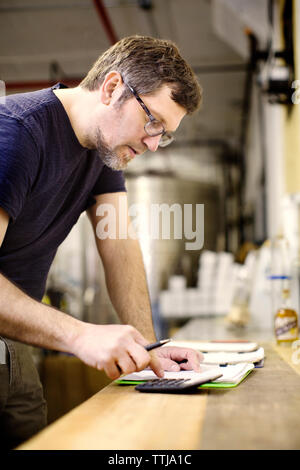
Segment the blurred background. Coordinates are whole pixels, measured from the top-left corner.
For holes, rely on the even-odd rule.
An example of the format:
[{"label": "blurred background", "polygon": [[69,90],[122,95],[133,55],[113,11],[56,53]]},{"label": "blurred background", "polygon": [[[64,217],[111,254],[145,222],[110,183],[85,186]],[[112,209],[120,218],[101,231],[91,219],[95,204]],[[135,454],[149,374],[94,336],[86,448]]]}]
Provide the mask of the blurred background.
[{"label": "blurred background", "polygon": [[[69,86],[77,86],[98,56],[119,39],[134,34],[148,35],[173,40],[196,73],[203,90],[203,102],[200,112],[184,119],[172,145],[153,154],[149,152],[131,162],[125,173],[129,204],[181,204],[204,205],[204,243],[202,249],[186,250],[186,239],[154,240],[140,236],[147,276],[157,338],[174,335],[179,327],[193,321],[203,320],[202,339],[217,339],[220,321],[231,331],[237,328],[241,337],[252,332],[255,338],[273,338],[273,316],[270,280],[274,247],[279,259],[282,254],[282,242],[288,246],[290,276],[296,282],[291,286],[294,308],[298,313],[300,166],[300,81],[300,0],[0,0],[0,75],[2,93],[11,94],[46,88],[60,81]],[[95,323],[116,323],[118,319],[107,294],[102,265],[97,254],[93,233],[86,215],[82,214],[79,221],[58,251],[49,275],[44,301],[82,320]],[[102,375],[85,367],[76,360],[48,351],[35,351],[49,403],[50,421],[77,404],[106,383]]]}]

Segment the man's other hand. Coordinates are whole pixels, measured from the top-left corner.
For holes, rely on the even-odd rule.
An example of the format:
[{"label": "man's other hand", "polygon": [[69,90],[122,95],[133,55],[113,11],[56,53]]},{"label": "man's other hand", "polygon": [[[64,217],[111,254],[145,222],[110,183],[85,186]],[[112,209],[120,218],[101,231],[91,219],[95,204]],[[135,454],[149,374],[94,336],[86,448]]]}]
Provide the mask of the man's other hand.
[{"label": "man's other hand", "polygon": [[153,351],[152,355],[156,354],[155,355],[160,361],[162,368],[166,371],[170,371],[174,372],[181,370],[193,370],[200,373],[200,362],[203,361],[203,355],[198,351],[194,349],[188,348],[165,346],[166,347],[161,347]]}]

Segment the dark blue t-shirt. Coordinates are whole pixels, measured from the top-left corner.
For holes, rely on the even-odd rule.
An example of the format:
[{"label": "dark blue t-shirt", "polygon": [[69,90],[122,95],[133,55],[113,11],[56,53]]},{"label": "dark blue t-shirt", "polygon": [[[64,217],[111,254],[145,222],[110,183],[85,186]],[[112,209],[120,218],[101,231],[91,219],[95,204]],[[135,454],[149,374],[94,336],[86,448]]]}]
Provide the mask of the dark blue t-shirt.
[{"label": "dark blue t-shirt", "polygon": [[[81,146],[74,132],[63,106],[50,88],[34,92],[14,95],[0,99],[0,205],[10,216],[6,234],[0,249],[0,271],[9,279],[17,284],[28,294],[40,300],[43,296],[48,272],[59,245],[63,242],[82,212],[95,203],[93,195],[126,190],[122,172],[112,170],[104,165],[96,151],[89,150]],[[52,88],[65,87],[59,84]]]}]

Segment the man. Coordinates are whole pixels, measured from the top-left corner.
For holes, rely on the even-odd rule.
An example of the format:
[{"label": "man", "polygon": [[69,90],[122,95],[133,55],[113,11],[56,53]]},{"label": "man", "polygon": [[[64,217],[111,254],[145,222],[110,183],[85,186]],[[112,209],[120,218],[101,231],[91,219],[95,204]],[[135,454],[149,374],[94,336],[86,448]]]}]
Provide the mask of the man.
[{"label": "man", "polygon": [[199,370],[200,354],[188,349],[165,347],[148,353],[143,346],[156,340],[152,322],[150,305],[141,253],[138,242],[132,238],[103,240],[96,236],[97,248],[104,264],[107,286],[113,304],[123,325],[100,325],[88,324],[41,303],[49,268],[57,250],[83,211],[87,211],[95,232],[98,223],[97,208],[100,204],[109,203],[118,211],[118,199],[126,194],[122,170],[129,161],[148,150],[156,151],[159,145],[168,144],[184,116],[198,109],[201,99],[201,89],[191,69],[181,57],[175,45],[170,42],[146,37],[133,36],[120,41],[102,55],[78,87],[69,89],[60,84],[46,90],[5,97],[0,106],[0,330],[7,357],[0,366],[0,430],[7,445],[12,446],[24,440],[45,426],[45,404],[37,374],[25,345],[29,344],[73,354],[89,365],[105,371],[112,380],[123,374],[141,370],[148,366],[159,376],[163,376],[163,370],[178,370],[182,368]]}]

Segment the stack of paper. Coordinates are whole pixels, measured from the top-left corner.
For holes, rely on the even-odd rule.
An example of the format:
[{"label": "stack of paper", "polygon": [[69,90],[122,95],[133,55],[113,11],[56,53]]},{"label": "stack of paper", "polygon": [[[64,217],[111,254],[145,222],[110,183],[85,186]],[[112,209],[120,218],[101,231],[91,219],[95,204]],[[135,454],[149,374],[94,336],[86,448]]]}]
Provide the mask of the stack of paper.
[{"label": "stack of paper", "polygon": [[204,357],[203,364],[230,364],[249,363],[262,365],[262,362],[264,358],[264,348],[258,346],[257,343],[251,342],[214,342],[186,341],[171,341],[165,346],[175,346],[192,348],[202,352]]},{"label": "stack of paper", "polygon": [[251,352],[256,351],[259,347],[256,342],[244,341],[196,341],[188,340],[182,341],[172,340],[165,346],[190,347],[205,352],[224,352],[222,351],[231,352]]}]

